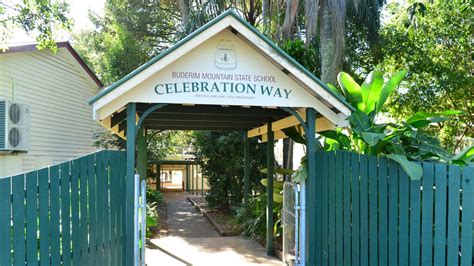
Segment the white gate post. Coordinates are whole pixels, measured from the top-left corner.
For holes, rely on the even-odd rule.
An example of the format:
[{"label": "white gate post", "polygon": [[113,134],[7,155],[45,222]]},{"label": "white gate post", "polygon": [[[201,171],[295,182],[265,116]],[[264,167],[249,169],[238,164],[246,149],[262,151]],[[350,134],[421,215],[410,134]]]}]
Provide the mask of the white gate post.
[{"label": "white gate post", "polygon": [[133,261],[135,266],[139,266],[139,227],[138,214],[138,210],[140,206],[139,199],[139,181],[140,177],[137,173],[134,176],[134,199],[135,204],[134,209],[133,215],[134,213],[134,224],[133,239],[134,248]]},{"label": "white gate post", "polygon": [[142,179],[141,184],[141,238],[142,242],[141,259],[141,265],[146,265],[145,262],[146,239],[146,181]]}]

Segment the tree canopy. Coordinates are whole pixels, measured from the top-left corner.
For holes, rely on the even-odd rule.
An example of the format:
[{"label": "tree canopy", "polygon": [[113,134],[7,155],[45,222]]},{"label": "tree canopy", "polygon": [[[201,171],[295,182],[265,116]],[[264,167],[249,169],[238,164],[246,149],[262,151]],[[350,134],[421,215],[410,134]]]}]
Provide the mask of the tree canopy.
[{"label": "tree canopy", "polygon": [[404,69],[408,70],[407,80],[388,104],[388,110],[392,116],[401,119],[419,111],[428,112],[438,112],[444,110],[459,110],[463,113],[443,123],[439,123],[435,130],[441,136],[446,147],[454,149],[460,148],[461,137],[474,137],[474,108],[473,104],[474,94],[474,67],[472,49],[472,31],[474,24],[474,15],[472,6],[467,3],[439,3],[411,5],[407,12],[406,6],[393,5],[389,7],[392,17],[382,30],[383,50],[384,57],[378,68],[390,74],[399,69]]},{"label": "tree canopy", "polygon": [[466,3],[425,3],[391,4],[384,7],[386,12],[381,13],[385,1],[348,2],[341,0],[297,1],[257,0],[253,1],[199,0],[163,1],[129,1],[107,0],[104,15],[90,14],[96,29],[80,33],[76,38],[75,47],[85,58],[106,85],[119,79],[229,8],[235,8],[244,19],[261,31],[317,76],[330,83],[337,84],[335,78],[341,69],[350,74],[360,83],[374,68],[390,75],[402,69],[408,70],[407,77],[384,109],[394,118],[403,119],[419,111],[434,112],[452,109],[464,112],[449,121],[439,122],[437,127],[431,127],[432,133],[441,137],[445,146],[453,150],[461,148],[462,137],[473,137],[473,114],[472,105],[473,93],[471,37],[473,20],[473,9]]},{"label": "tree canopy", "polygon": [[6,3],[0,2],[0,49],[8,49],[8,45],[13,33],[16,29],[20,29],[29,34],[35,37],[38,44],[39,49],[45,48],[56,49],[56,41],[55,43],[56,32],[61,29],[67,30],[71,29],[72,22],[67,15],[69,7],[68,3],[64,1],[48,0],[25,0],[15,5],[10,5]]}]

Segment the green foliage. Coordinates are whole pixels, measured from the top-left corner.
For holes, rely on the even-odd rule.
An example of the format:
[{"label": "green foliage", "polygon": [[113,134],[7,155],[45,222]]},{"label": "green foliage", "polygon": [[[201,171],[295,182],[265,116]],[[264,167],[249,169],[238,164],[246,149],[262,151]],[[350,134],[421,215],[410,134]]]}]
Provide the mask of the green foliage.
[{"label": "green foliage", "polygon": [[157,203],[155,202],[149,202],[151,203],[147,203],[146,212],[146,237],[151,237],[153,233],[153,229],[157,227],[159,224],[157,210]]},{"label": "green foliage", "polygon": [[159,203],[163,202],[163,193],[160,191],[150,189],[152,188],[147,187],[146,194],[146,201],[150,203]]},{"label": "green foliage", "polygon": [[76,38],[75,48],[92,68],[104,84],[109,84],[123,77],[167,48],[176,41],[177,26],[179,22],[178,15],[172,2],[164,1],[156,1],[106,0],[103,17],[91,13],[90,17],[96,29],[81,32]]},{"label": "green foliage", "polygon": [[159,203],[163,202],[163,195],[161,191],[157,191],[150,189],[152,188],[147,187],[146,194],[146,206],[147,204],[146,213],[146,237],[152,237],[153,235],[154,229],[159,226],[159,219],[157,210],[158,206]]},{"label": "green foliage", "polygon": [[378,68],[387,73],[393,73],[397,69],[403,68],[408,70],[408,75],[402,87],[398,89],[391,99],[387,107],[391,115],[400,120],[409,116],[414,112],[422,112],[435,113],[441,110],[460,110],[464,112],[444,122],[437,122],[437,127],[432,129],[433,134],[439,135],[445,147],[454,150],[462,149],[462,139],[468,137],[474,137],[474,107],[473,103],[474,95],[474,90],[472,42],[472,31],[474,24],[474,10],[470,1],[440,2],[436,2],[411,3],[409,7],[397,4],[390,5],[388,9],[390,16],[381,32],[383,41],[382,50],[384,57]]},{"label": "green foliage", "polygon": [[94,141],[93,145],[98,148],[105,149],[110,149],[117,148],[121,150],[125,150],[126,146],[125,140],[119,137],[114,133],[105,129],[100,128],[102,129],[98,129],[93,132],[93,137]]},{"label": "green foliage", "polygon": [[301,160],[301,162],[299,168],[291,175],[292,179],[293,182],[298,183],[299,183],[307,178],[308,174],[307,167],[307,159],[305,155]]},{"label": "green foliage", "polygon": [[470,146],[463,150],[457,155],[452,158],[453,161],[458,164],[463,165],[474,165],[474,146]]},{"label": "green foliage", "polygon": [[28,34],[36,37],[37,44],[38,49],[48,48],[56,52],[55,30],[62,30],[70,31],[72,22],[67,16],[69,5],[66,1],[46,0],[24,0],[14,6],[11,6],[5,3],[1,3],[0,8],[0,49],[5,48],[11,37],[12,31],[19,28]]},{"label": "green foliage", "polygon": [[377,114],[383,109],[384,103],[394,91],[405,75],[406,71],[399,71],[385,82],[381,73],[372,71],[362,85],[357,84],[348,73],[341,72],[338,77],[341,93],[351,104],[356,109],[348,119],[351,125],[348,137],[337,131],[322,132],[321,135],[325,137],[325,143],[324,148],[330,150],[336,150],[340,149],[353,150],[363,154],[378,155],[384,155],[400,164],[410,177],[415,180],[421,178],[422,170],[420,165],[411,160],[432,160],[456,163],[459,161],[452,160],[452,155],[441,147],[439,141],[426,133],[426,129],[432,124],[448,120],[448,116],[459,115],[460,111],[449,110],[443,112],[429,113],[419,112],[414,114],[401,124],[389,123],[376,123]]},{"label": "green foliage", "polygon": [[[106,85],[114,82],[131,72],[170,46],[176,41],[177,25],[179,25],[179,16],[173,3],[168,1],[137,1],[107,0],[103,17],[93,14],[89,16],[96,28],[81,33],[75,37],[74,47]],[[190,144],[190,132],[184,131],[148,131],[147,145],[149,153],[148,160],[158,160],[170,154],[181,154]],[[105,148],[116,147],[120,149],[125,149],[125,141],[111,132],[101,130],[94,133],[96,147]]]},{"label": "green foliage", "polygon": [[[283,203],[283,187],[284,181],[281,181],[273,180],[273,201],[276,203]],[[267,179],[268,178],[264,178],[260,180],[261,184],[265,187],[267,187],[268,182]]]},{"label": "green foliage", "polygon": [[[250,198],[249,197],[248,201],[243,203],[234,209],[235,213],[234,220],[238,225],[243,235],[254,239],[261,240],[265,239],[266,233],[266,201],[267,193],[262,193],[258,195]],[[273,217],[274,215],[274,239],[280,236],[282,231],[281,222],[281,215],[282,203],[274,202]]]},{"label": "green foliage", "polygon": [[389,154],[388,153],[387,158],[391,159],[398,163],[412,180],[417,180],[421,179],[422,175],[422,170],[421,166],[409,160],[408,159],[405,155],[395,154]]},{"label": "green foliage", "polygon": [[[433,123],[447,121],[449,117],[462,114],[462,112],[454,110],[433,113],[417,112],[401,124],[391,123],[380,123],[376,122],[377,115],[383,108],[385,102],[394,91],[405,75],[406,71],[399,71],[385,82],[381,73],[372,71],[361,86],[348,74],[341,71],[338,77],[340,87],[339,91],[356,110],[348,117],[351,127],[345,134],[339,129],[324,132],[320,132],[318,149],[331,150],[351,150],[362,154],[377,155],[384,155],[400,164],[407,174],[414,180],[420,179],[422,175],[422,170],[419,164],[412,162],[414,160],[433,160],[463,165],[472,164],[474,153],[471,149],[467,149],[458,156],[453,157],[451,153],[442,148],[438,139],[426,133],[426,129]],[[306,177],[304,159],[302,165],[293,175],[294,182],[298,182]],[[304,143],[305,139],[299,135],[295,128],[285,130],[285,134],[296,141]],[[329,86],[337,91],[337,87]]]},{"label": "green foliage", "polygon": [[148,130],[147,143],[149,155],[149,160],[155,161],[170,155],[180,154],[184,154],[191,145],[192,143],[192,131],[173,131],[169,130],[161,131],[154,131]]},{"label": "green foliage", "polygon": [[[202,167],[203,175],[207,177],[210,188],[206,198],[210,206],[225,210],[230,210],[230,206],[238,205],[242,202],[243,194],[243,185],[244,179],[243,177],[244,153],[243,149],[244,145],[243,135],[239,132],[231,132],[227,133],[204,131],[194,132],[194,147],[196,155],[196,159]],[[257,140],[250,140],[250,190],[256,192],[262,191],[263,187],[260,183],[260,179],[263,177],[259,170],[265,166],[266,162],[266,144],[261,144],[257,145]]]},{"label": "green foliage", "polygon": [[312,45],[306,48],[304,41],[300,39],[288,39],[280,45],[280,48],[293,58],[304,67],[315,75],[320,77],[320,56],[317,49],[316,50],[317,45]]},{"label": "green foliage", "polygon": [[396,73],[386,82],[385,82],[382,74],[377,71],[370,72],[363,84],[359,86],[348,73],[342,72],[338,75],[338,80],[342,93],[352,106],[367,114],[374,112],[373,116],[377,114],[381,111],[383,106],[388,98],[393,92],[401,81],[406,75],[406,71],[403,70]]},{"label": "green foliage", "polygon": [[[156,161],[168,155],[183,154],[188,147],[190,147],[192,137],[190,131],[156,131],[148,130],[147,135],[148,161]],[[100,129],[93,132],[94,146],[100,148],[104,149],[117,148],[123,150],[126,148],[126,144],[124,140],[112,132],[102,129]]]},{"label": "green foliage", "polygon": [[266,195],[267,194],[263,193],[259,195],[254,197],[250,197],[247,202],[240,205],[235,209],[235,214],[234,218],[236,223],[239,225],[239,229],[242,231],[242,235],[255,239],[260,240],[265,239],[266,231]]}]

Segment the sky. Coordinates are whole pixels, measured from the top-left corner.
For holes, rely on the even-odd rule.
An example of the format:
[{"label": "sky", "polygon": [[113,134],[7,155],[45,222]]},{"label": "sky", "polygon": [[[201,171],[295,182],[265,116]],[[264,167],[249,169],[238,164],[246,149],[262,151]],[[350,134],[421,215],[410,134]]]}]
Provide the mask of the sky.
[{"label": "sky", "polygon": [[[70,7],[69,17],[74,20],[73,33],[78,33],[82,30],[93,27],[88,17],[89,11],[90,10],[98,14],[102,14],[105,2],[105,0],[68,0]],[[13,45],[17,44],[18,45],[35,42],[35,39],[20,30],[16,30],[10,42]],[[71,37],[69,33],[64,32],[57,35],[57,41],[65,41],[70,40]],[[10,6],[14,6],[21,1],[19,0],[0,0],[0,2]]]}]

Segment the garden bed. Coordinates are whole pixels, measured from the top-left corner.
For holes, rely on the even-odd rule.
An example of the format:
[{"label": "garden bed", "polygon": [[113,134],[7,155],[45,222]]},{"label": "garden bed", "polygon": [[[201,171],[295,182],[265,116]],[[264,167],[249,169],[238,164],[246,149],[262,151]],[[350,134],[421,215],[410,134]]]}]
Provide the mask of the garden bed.
[{"label": "garden bed", "polygon": [[235,223],[232,218],[232,215],[225,213],[221,211],[209,208],[205,199],[203,198],[190,198],[186,198],[194,205],[199,212],[201,212],[216,230],[220,236],[236,236],[240,235],[240,231]]}]

